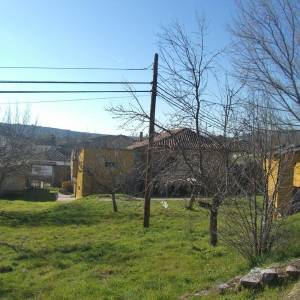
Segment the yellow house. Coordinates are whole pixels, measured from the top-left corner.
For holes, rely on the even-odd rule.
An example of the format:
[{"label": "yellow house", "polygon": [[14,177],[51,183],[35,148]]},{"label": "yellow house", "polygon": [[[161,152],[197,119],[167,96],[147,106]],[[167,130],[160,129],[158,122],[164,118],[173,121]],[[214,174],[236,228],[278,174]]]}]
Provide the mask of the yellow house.
[{"label": "yellow house", "polygon": [[265,169],[267,173],[268,183],[268,191],[269,199],[274,199],[275,208],[282,213],[286,213],[291,210],[291,205],[298,205],[297,203],[300,199],[300,147],[293,147],[277,153],[273,157],[273,158],[267,161],[267,165]]},{"label": "yellow house", "polygon": [[134,160],[132,151],[123,149],[98,149],[87,148],[78,150],[72,162],[73,168],[72,168],[74,187],[76,198],[80,198],[95,193],[101,193],[124,192],[124,190],[133,170]]}]

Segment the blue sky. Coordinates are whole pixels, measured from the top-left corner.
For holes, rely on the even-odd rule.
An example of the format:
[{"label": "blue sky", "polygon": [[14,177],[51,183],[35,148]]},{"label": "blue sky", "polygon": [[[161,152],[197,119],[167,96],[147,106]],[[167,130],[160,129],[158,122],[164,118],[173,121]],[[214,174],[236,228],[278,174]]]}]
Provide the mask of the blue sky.
[{"label": "blue sky", "polygon": [[[0,5],[0,66],[32,66],[103,67],[141,67],[148,66],[152,63],[153,55],[157,49],[157,35],[162,27],[176,20],[184,24],[187,29],[192,31],[195,25],[195,15],[196,11],[200,14],[204,13],[209,23],[209,29],[208,44],[211,50],[222,48],[228,43],[230,38],[227,27],[235,10],[234,0],[154,0],[150,1],[142,0],[47,0],[11,0],[7,1],[1,0]],[[29,106],[33,120],[37,120],[39,125],[75,130],[117,134],[126,133],[104,108],[112,102],[118,104],[121,100],[109,100],[98,101],[68,102],[19,105],[22,110]],[[0,80],[142,80],[151,81],[151,72],[76,71],[56,70],[36,70],[0,69]],[[0,110],[3,112],[7,106],[1,103],[15,103],[19,101],[42,101],[46,100],[121,96],[114,94],[30,94],[0,94]],[[15,89],[77,89],[84,88],[97,89],[96,87],[74,86],[48,86],[44,85],[34,86],[6,85],[0,84],[0,90]],[[158,105],[158,114],[164,114],[164,107]],[[151,96],[142,98],[146,106]],[[123,104],[128,100],[122,99]]]}]

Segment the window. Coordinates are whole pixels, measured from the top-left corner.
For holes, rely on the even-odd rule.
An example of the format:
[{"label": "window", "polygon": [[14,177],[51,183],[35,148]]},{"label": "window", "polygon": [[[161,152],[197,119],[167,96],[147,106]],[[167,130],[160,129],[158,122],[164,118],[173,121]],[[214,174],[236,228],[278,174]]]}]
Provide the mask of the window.
[{"label": "window", "polygon": [[105,167],[114,168],[118,167],[117,166],[117,163],[112,161],[106,161],[105,163]]},{"label": "window", "polygon": [[41,176],[51,177],[53,172],[52,166],[40,165],[33,165],[32,168],[32,175]]}]

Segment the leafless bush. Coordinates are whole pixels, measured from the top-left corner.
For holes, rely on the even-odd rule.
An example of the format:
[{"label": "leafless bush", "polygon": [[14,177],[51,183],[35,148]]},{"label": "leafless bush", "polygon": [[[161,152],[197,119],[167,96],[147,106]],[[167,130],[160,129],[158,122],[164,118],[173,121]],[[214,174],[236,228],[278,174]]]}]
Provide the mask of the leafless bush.
[{"label": "leafless bush", "polygon": [[23,176],[28,174],[32,170],[29,170],[30,164],[34,150],[35,132],[36,124],[30,125],[30,116],[29,112],[22,113],[16,108],[14,112],[10,108],[5,112],[0,125],[0,188],[2,191],[3,184],[6,179],[12,176]]},{"label": "leafless bush", "polygon": [[[243,117],[241,128],[243,138],[245,141],[246,148],[241,150],[238,154],[235,167],[232,171],[230,192],[227,196],[222,211],[223,215],[222,220],[221,237],[227,244],[233,247],[252,263],[255,263],[256,259],[271,251],[279,239],[284,217],[289,209],[289,202],[283,203],[278,208],[277,201],[279,187],[287,183],[285,175],[291,169],[292,157],[289,155],[282,155],[282,147],[280,147],[281,128],[276,125],[269,124],[277,124],[276,114],[271,110],[261,110],[256,106],[252,106],[252,110],[247,110]],[[259,98],[260,103],[264,103],[263,99]]]}]

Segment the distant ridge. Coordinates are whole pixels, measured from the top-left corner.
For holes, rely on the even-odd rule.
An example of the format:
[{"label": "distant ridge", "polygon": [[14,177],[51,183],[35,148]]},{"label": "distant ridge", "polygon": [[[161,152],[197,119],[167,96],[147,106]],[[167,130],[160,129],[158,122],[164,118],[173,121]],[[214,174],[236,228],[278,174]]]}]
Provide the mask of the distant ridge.
[{"label": "distant ridge", "polygon": [[34,137],[35,143],[38,145],[48,145],[55,146],[61,149],[64,154],[70,155],[73,148],[78,147],[92,147],[121,148],[125,148],[129,145],[133,143],[136,139],[132,137],[123,135],[114,135],[94,133],[86,132],[74,131],[66,129],[62,129],[35,125],[11,124],[4,123],[0,123],[0,134],[5,136],[10,128],[18,127],[22,130],[25,135],[27,134]]},{"label": "distant ridge", "polygon": [[74,138],[79,137],[91,137],[104,136],[107,134],[100,134],[87,132],[83,132],[57,128],[47,127],[36,125],[13,124],[4,123],[0,123],[0,134],[3,134],[7,128],[11,126],[14,127],[18,126],[23,128],[24,132],[28,131],[28,132],[32,133],[34,127],[34,133],[36,137],[49,135],[53,135],[57,138],[74,137]]}]

